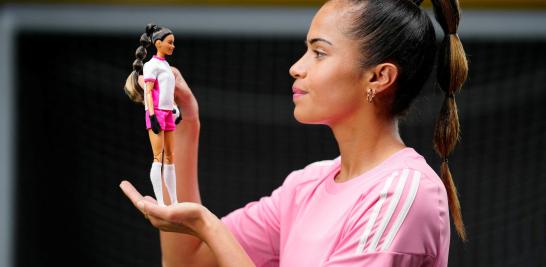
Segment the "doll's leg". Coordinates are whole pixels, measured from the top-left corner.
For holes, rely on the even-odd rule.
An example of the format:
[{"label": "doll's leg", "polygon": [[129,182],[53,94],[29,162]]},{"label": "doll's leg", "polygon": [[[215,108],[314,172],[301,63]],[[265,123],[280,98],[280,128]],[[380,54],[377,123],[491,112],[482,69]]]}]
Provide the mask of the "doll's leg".
[{"label": "doll's leg", "polygon": [[150,172],[150,177],[152,184],[155,196],[159,205],[163,206],[164,204],[163,194],[162,187],[162,177],[161,170],[162,164],[161,164],[163,153],[163,146],[164,142],[163,140],[164,132],[162,131],[156,135],[150,128],[148,131],[153,153],[154,159]]},{"label": "doll's leg", "polygon": [[176,186],[176,181],[175,166],[173,162],[174,150],[174,131],[164,131],[165,140],[165,150],[164,171],[165,185],[166,185],[168,193],[172,203],[178,203],[177,199]]}]

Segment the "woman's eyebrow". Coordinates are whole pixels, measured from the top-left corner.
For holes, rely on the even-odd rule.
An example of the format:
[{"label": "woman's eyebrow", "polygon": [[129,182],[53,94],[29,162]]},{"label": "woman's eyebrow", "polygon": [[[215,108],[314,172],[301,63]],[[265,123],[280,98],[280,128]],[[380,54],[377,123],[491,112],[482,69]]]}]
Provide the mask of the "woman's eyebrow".
[{"label": "woman's eyebrow", "polygon": [[311,44],[318,42],[323,42],[329,44],[331,46],[333,46],[333,44],[327,40],[322,38],[314,38],[310,40],[309,39],[308,43]]}]

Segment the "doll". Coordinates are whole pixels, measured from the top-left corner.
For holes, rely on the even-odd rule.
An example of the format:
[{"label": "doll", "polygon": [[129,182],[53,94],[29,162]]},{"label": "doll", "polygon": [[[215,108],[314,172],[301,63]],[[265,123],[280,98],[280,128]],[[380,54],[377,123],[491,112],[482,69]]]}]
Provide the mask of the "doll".
[{"label": "doll", "polygon": [[[168,62],[164,59],[173,53],[174,47],[174,34],[168,28],[147,24],[145,33],[140,36],[140,44],[135,53],[136,59],[133,63],[133,71],[128,78],[124,89],[129,98],[135,102],[144,104],[146,113],[145,120],[153,152],[153,161],[150,173],[150,177],[156,199],[160,205],[164,205],[162,185],[162,176],[172,204],[177,203],[175,167],[173,161],[174,137],[174,131],[181,118],[179,110],[176,106],[174,101],[175,77]],[[150,60],[143,64],[147,54],[147,49],[152,43],[158,52]],[[142,74],[143,82],[138,78]]]}]

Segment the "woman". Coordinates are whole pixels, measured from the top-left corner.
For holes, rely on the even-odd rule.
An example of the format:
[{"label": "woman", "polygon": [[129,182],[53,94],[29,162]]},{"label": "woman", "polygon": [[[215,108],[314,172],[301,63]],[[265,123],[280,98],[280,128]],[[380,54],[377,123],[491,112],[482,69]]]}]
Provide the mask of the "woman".
[{"label": "woman", "polygon": [[[144,103],[146,113],[145,120],[153,152],[153,161],[150,173],[150,177],[156,198],[160,205],[164,205],[162,175],[165,179],[166,190],[172,202],[177,203],[175,166],[173,163],[174,131],[181,118],[175,118],[177,114],[180,115],[174,103],[175,73],[182,80],[182,76],[177,71],[173,71],[166,60],[166,56],[172,56],[174,49],[174,34],[167,28],[151,24],[146,26],[146,33],[142,34],[140,44],[135,53],[136,59],[133,64],[133,72],[129,75],[124,90],[132,101],[139,103]],[[142,61],[147,55],[146,49],[153,42],[157,52],[150,60],[143,65]]]},{"label": "woman", "polygon": [[[157,206],[151,197],[142,197],[126,180],[120,185],[124,192],[160,232],[164,266],[443,266],[447,266],[450,237],[449,213],[453,218],[457,232],[462,239],[466,238],[456,191],[447,164],[447,158],[458,139],[458,122],[454,94],[462,85],[467,75],[467,63],[462,46],[456,34],[460,10],[456,0],[433,1],[436,16],[446,35],[439,49],[438,84],[445,92],[444,104],[435,129],[434,147],[443,159],[440,177],[431,169],[423,158],[412,149],[405,146],[398,132],[398,118],[405,113],[413,99],[417,96],[431,72],[436,48],[433,26],[425,12],[418,7],[421,1],[401,0],[333,0],[327,2],[314,17],[307,36],[308,51],[289,70],[295,80],[293,89],[294,115],[301,123],[326,124],[333,130],[341,156],[333,160],[314,163],[289,175],[281,186],[270,195],[235,211],[220,220],[200,204],[195,167],[199,124],[195,119],[189,133],[178,130],[174,133],[187,141],[178,151],[191,151],[174,160],[194,169],[178,174],[185,186],[180,198],[186,202],[166,208]],[[189,235],[178,235],[170,232],[185,233]]]}]

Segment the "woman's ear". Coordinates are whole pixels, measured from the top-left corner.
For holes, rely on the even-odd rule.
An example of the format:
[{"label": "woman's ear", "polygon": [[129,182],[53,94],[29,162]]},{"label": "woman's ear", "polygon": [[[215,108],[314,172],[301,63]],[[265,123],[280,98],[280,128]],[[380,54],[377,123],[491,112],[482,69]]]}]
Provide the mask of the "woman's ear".
[{"label": "woman's ear", "polygon": [[381,63],[370,69],[368,75],[366,75],[368,81],[367,81],[369,89],[374,89],[377,94],[379,94],[385,90],[391,87],[395,82],[397,78],[398,74],[398,68],[395,64],[389,63]]},{"label": "woman's ear", "polygon": [[154,44],[156,49],[159,50],[159,49],[161,45],[161,40],[156,40]]}]

